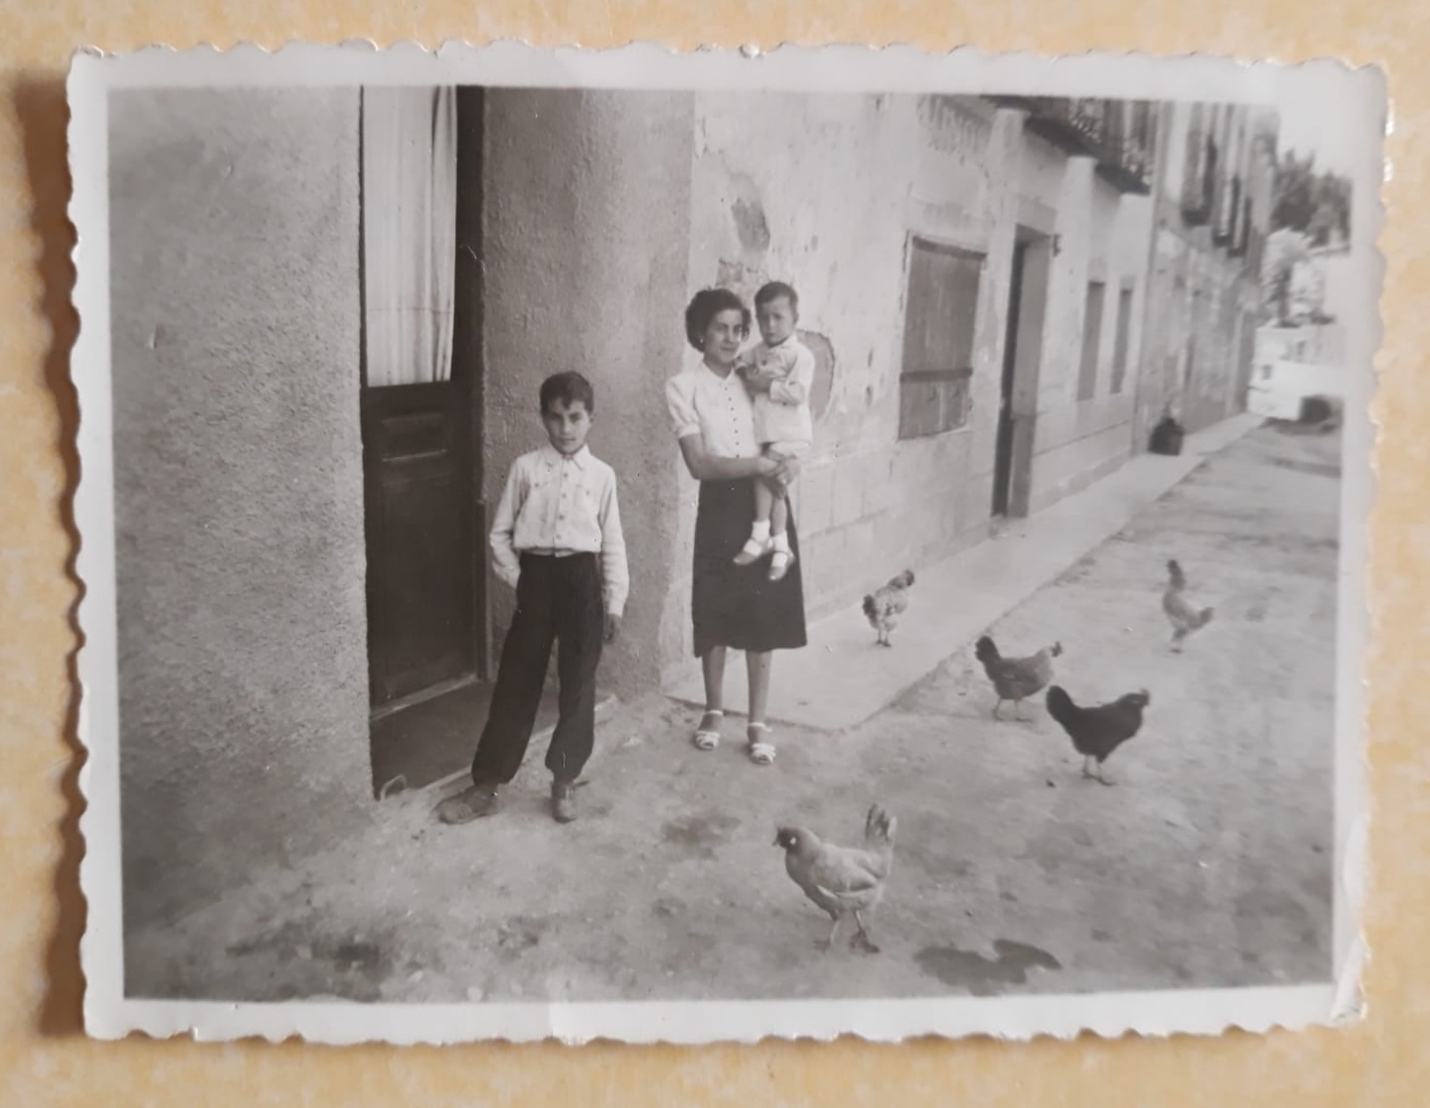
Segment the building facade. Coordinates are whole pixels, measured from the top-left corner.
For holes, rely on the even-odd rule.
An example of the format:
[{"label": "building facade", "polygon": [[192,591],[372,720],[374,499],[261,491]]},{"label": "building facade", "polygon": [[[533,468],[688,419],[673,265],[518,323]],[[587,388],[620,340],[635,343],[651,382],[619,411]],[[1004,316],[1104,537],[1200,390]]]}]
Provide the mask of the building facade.
[{"label": "building facade", "polygon": [[[1036,512],[1118,468],[1170,403],[1196,427],[1237,410],[1241,314],[1267,203],[1255,131],[1245,113],[1105,101],[894,95],[825,95],[498,89],[492,90],[349,90],[115,92],[110,107],[113,356],[126,918],[132,925],[172,918],[259,868],[336,839],[371,813],[371,721],[490,678],[512,599],[486,572],[485,529],[513,458],[543,441],[536,387],[555,370],[582,369],[598,391],[592,449],[617,469],[634,583],[623,634],[604,664],[605,681],[624,698],[659,690],[690,664],[689,581],[695,495],[667,423],[662,383],[690,360],[682,313],[695,290],[721,283],[749,297],[765,279],[789,280],[801,293],[799,328],[818,358],[815,447],[795,492],[811,618],[849,603],[900,568],[929,565],[986,536],[993,520]],[[1231,195],[1189,216],[1186,181],[1223,178],[1188,166],[1204,131],[1238,152]],[[417,220],[410,196],[433,208]]]},{"label": "building facade", "polygon": [[1246,410],[1261,302],[1262,260],[1273,206],[1276,158],[1276,117],[1271,111],[1243,105],[1166,103],[1158,105],[1158,151],[1146,345],[1137,399],[1137,442],[1144,448],[1154,425],[1170,412],[1192,431]]}]

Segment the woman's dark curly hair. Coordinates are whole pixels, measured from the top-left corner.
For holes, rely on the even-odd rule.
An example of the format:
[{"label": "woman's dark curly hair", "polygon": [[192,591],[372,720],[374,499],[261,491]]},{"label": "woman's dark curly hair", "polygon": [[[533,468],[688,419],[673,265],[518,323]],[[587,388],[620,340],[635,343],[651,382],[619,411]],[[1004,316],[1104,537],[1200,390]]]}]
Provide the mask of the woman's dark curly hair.
[{"label": "woman's dark curly hair", "polygon": [[752,320],[751,312],[737,294],[727,288],[718,287],[704,289],[696,294],[686,309],[685,320],[687,338],[692,348],[702,351],[705,333],[715,317],[723,311],[732,310],[741,312],[743,334],[748,335]]}]

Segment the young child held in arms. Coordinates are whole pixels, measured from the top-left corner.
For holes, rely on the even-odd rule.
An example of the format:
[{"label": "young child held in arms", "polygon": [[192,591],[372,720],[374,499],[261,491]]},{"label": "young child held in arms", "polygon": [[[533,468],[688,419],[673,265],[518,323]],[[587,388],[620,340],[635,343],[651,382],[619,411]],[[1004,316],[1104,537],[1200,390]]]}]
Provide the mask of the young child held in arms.
[{"label": "young child held in arms", "polygon": [[[755,297],[756,318],[763,342],[741,355],[736,367],[752,394],[755,435],[765,455],[776,460],[802,457],[812,444],[813,432],[809,401],[815,369],[814,354],[794,335],[798,317],[798,294],[789,284],[772,281],[760,288]],[[771,553],[769,577],[774,582],[784,577],[794,558],[787,538],[788,486],[774,477],[756,478],[756,512],[751,536],[734,561],[746,566]]]},{"label": "young child held in arms", "polygon": [[443,823],[462,824],[495,812],[499,788],[513,780],[524,758],[538,710],[553,642],[558,642],[559,718],[544,762],[552,774],[552,815],[563,824],[576,818],[574,787],[594,747],[595,677],[603,646],[616,638],[628,592],[629,577],[613,468],[595,458],[586,446],[595,406],[592,386],[580,373],[568,372],[548,377],[540,387],[541,416],[550,443],[515,460],[496,512],[490,537],[496,576],[516,591],[516,610],[504,643],[490,712],[473,760],[471,787],[441,803],[437,813]]}]

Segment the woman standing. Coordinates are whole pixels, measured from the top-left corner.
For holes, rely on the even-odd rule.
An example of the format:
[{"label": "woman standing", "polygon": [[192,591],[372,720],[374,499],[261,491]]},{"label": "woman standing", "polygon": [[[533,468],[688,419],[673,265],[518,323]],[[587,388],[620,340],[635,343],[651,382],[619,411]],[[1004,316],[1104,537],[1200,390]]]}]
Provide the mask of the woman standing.
[{"label": "woman standing", "polygon": [[667,381],[667,400],[675,433],[689,473],[701,483],[694,541],[692,608],[695,654],[702,659],[706,707],[693,741],[700,750],[714,750],[719,744],[724,711],[723,690],[727,649],[746,652],[749,689],[747,742],[750,758],[760,766],[773,763],[776,751],[766,719],[772,650],[804,648],[807,638],[798,541],[793,519],[787,528],[792,557],[787,574],[773,582],[764,564],[738,565],[734,561],[749,535],[755,508],[754,478],[761,476],[792,480],[797,472],[797,461],[777,462],[761,455],[754,433],[753,406],[745,385],[734,369],[735,359],[751,327],[750,311],[732,291],[716,288],[698,292],[686,310],[686,334],[691,345],[703,354],[703,363]]}]

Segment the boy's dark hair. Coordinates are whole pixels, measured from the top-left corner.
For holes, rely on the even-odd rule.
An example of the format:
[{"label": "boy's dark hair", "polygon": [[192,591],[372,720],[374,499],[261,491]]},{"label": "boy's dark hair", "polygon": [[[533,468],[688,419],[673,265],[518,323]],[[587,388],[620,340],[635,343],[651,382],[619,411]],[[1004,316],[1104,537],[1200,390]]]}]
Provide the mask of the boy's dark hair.
[{"label": "boy's dark hair", "polygon": [[751,324],[751,312],[739,296],[729,289],[718,287],[700,290],[694,297],[686,309],[685,320],[687,338],[693,349],[702,350],[705,333],[714,318],[723,311],[734,310],[741,312],[743,332],[748,335]]},{"label": "boy's dark hair", "polygon": [[544,416],[554,404],[561,403],[569,407],[579,403],[583,404],[588,414],[594,415],[594,389],[590,382],[579,372],[569,371],[555,374],[545,378],[540,387],[540,410]]},{"label": "boy's dark hair", "polygon": [[796,290],[789,284],[779,281],[771,281],[762,286],[755,295],[754,301],[757,309],[775,300],[783,298],[787,300],[792,310],[798,312],[799,299]]}]

